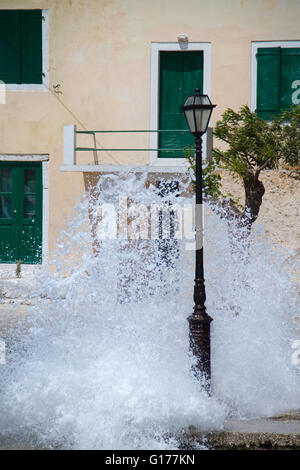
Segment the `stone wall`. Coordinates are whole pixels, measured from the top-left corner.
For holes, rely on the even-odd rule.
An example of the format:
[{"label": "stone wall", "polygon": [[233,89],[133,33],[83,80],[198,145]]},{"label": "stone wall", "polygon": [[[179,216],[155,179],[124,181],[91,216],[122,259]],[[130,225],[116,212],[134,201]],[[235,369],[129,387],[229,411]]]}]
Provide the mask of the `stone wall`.
[{"label": "stone wall", "polygon": [[[282,245],[294,249],[300,257],[300,170],[269,170],[261,173],[261,180],[265,187],[265,192],[257,223],[263,222],[265,225],[266,232],[273,244]],[[232,193],[234,197],[240,198],[240,203],[244,205],[244,191],[242,181],[234,179],[227,171],[221,171],[223,187],[223,191]]]}]

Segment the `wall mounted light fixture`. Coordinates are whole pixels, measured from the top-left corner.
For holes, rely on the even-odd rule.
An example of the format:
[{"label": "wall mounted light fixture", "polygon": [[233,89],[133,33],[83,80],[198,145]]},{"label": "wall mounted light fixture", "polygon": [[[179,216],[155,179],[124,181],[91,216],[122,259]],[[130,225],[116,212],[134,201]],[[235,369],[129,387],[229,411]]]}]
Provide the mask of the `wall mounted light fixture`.
[{"label": "wall mounted light fixture", "polygon": [[177,38],[179,45],[181,49],[186,49],[188,48],[188,44],[189,40],[187,34],[183,33],[184,34],[180,34]]}]

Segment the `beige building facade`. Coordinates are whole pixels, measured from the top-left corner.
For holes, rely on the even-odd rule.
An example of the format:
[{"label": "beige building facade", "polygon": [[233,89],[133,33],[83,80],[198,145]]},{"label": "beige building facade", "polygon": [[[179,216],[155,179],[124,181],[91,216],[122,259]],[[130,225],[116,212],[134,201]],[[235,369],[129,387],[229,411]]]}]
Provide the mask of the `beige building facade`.
[{"label": "beige building facade", "polygon": [[[235,109],[245,104],[257,109],[257,50],[276,49],[300,52],[300,0],[156,0],[0,0],[0,10],[4,11],[0,26],[8,24],[8,36],[16,24],[20,25],[21,49],[25,51],[27,16],[21,12],[19,16],[5,16],[7,10],[38,10],[42,13],[39,21],[35,16],[32,21],[41,35],[41,79],[32,84],[27,76],[22,84],[22,74],[27,66],[21,61],[18,83],[8,83],[0,76],[3,83],[0,108],[0,161],[4,172],[19,171],[15,181],[30,181],[34,167],[26,164],[38,164],[41,171],[41,192],[40,209],[42,250],[38,262],[46,263],[48,255],[54,250],[59,233],[85,188],[85,173],[98,173],[115,170],[125,165],[150,166],[149,171],[160,173],[185,171],[185,160],[181,158],[162,158],[156,149],[160,146],[157,133],[136,133],[94,134],[76,134],[75,144],[73,131],[104,130],[158,130],[160,125],[161,58],[167,61],[170,52],[184,55],[191,52],[200,53],[202,62],[201,77],[203,90],[217,106],[212,115],[212,126],[228,106]],[[100,149],[109,148],[150,149],[150,151],[72,151],[73,146],[87,148],[95,146]],[[29,205],[39,198],[28,184],[23,196]],[[6,184],[0,191],[10,210],[11,188]],[[295,103],[298,99],[299,84],[294,76],[290,85]],[[3,63],[0,49],[0,72],[3,72]],[[35,213],[28,211],[28,219]],[[28,45],[29,63],[31,50]],[[15,165],[5,166],[8,161]]]}]

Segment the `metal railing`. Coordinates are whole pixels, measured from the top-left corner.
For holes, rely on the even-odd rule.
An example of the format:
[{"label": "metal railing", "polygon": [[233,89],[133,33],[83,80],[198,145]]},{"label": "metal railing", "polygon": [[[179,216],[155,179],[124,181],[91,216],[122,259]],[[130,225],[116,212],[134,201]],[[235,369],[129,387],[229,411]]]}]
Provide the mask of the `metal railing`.
[{"label": "metal railing", "polygon": [[[176,148],[160,147],[158,144],[158,148],[108,148],[101,145],[97,144],[96,137],[97,134],[103,135],[108,134],[149,134],[154,133],[158,134],[171,133],[175,133],[191,134],[188,129],[149,130],[77,130],[75,125],[64,125],[64,156],[63,160],[65,165],[76,165],[76,152],[93,152],[94,156],[94,164],[99,164],[98,156],[98,152],[159,152],[174,152],[175,155],[168,155],[166,156],[158,155],[162,158],[180,158],[178,152],[184,153],[187,148]],[[80,135],[91,135],[93,138],[93,147],[78,146],[76,137]],[[210,160],[212,152],[212,128],[209,128],[207,134],[206,158]],[[193,144],[189,148],[194,149]]]},{"label": "metal railing", "polygon": [[[94,151],[94,163],[99,164],[97,152],[104,152],[102,151],[110,152],[114,152],[131,151],[129,152],[151,151],[164,152],[162,151],[175,152],[184,152],[186,148],[122,148],[98,148],[96,142],[96,134],[103,134],[126,133],[188,133],[189,135],[190,131],[188,130],[180,130],[177,129],[173,130],[93,130],[75,131],[76,134],[82,134],[93,135],[94,143],[94,147],[75,147],[75,151]],[[178,155],[173,156],[177,159]],[[169,159],[173,157],[168,156]]]}]

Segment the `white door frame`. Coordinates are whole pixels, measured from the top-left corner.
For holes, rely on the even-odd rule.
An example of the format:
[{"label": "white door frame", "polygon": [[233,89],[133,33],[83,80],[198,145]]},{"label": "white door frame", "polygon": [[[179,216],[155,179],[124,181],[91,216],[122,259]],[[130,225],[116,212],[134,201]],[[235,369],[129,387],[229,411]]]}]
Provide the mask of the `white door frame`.
[{"label": "white door frame", "polygon": [[[34,162],[42,162],[42,186],[43,184],[42,192],[43,196],[42,211],[42,264],[26,264],[22,265],[22,270],[29,270],[28,269],[32,270],[41,266],[45,266],[48,261],[48,240],[49,218],[49,154],[0,154],[0,162],[13,162],[17,163]],[[14,274],[16,263],[0,263],[0,273],[4,271]]]},{"label": "white door frame", "polygon": [[[159,106],[159,51],[177,51],[181,52],[190,51],[203,51],[203,93],[210,96],[211,88],[211,43],[205,42],[189,42],[187,47],[183,49],[178,42],[166,43],[161,43],[153,42],[151,45],[151,64],[150,99],[150,130],[158,130]],[[150,165],[167,166],[187,166],[186,158],[158,158],[157,151],[150,151]],[[158,148],[158,133],[150,133],[149,142],[150,149],[154,149]],[[206,155],[206,134],[203,140],[203,155]]]}]

